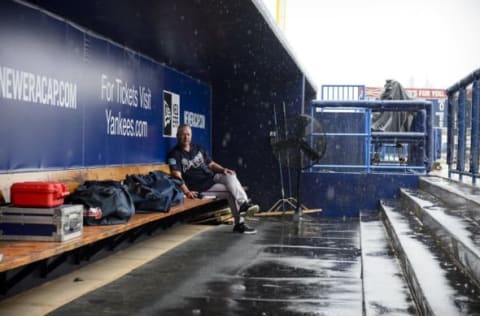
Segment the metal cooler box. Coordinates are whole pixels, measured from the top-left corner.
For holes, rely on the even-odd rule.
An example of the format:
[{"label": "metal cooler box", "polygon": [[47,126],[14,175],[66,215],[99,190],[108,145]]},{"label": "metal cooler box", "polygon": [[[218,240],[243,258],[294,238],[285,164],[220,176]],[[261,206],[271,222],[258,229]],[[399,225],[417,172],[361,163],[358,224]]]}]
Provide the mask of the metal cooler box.
[{"label": "metal cooler box", "polygon": [[65,204],[54,208],[30,208],[12,207],[8,206],[0,208],[0,240],[25,240],[48,241],[62,241],[71,239],[80,236],[83,231],[83,205],[69,205]]}]

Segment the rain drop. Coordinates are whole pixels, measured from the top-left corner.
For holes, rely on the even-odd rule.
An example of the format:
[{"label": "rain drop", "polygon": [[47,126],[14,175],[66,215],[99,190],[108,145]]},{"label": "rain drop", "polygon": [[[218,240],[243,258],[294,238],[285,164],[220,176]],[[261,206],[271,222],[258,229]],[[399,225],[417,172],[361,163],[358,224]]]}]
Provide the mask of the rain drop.
[{"label": "rain drop", "polygon": [[335,191],[334,187],[330,186],[329,186],[327,190],[327,199],[332,200],[334,199],[335,195]]}]

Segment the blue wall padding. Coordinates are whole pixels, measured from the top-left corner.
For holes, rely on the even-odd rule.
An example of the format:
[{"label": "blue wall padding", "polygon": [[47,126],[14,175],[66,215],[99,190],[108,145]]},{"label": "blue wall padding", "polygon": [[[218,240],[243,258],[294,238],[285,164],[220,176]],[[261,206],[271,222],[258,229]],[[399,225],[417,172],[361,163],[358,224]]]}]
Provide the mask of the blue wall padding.
[{"label": "blue wall padding", "polygon": [[175,133],[165,133],[164,127],[167,115],[165,104],[166,96],[174,95],[176,111],[167,112],[175,117],[176,124],[184,123],[187,116],[194,124],[195,141],[211,151],[211,89],[210,85],[185,75],[111,41],[94,35],[62,20],[57,19],[41,11],[12,2],[0,2],[0,106],[0,171],[14,172],[22,170],[53,169],[130,164],[165,163],[167,151],[175,144]]},{"label": "blue wall padding", "polygon": [[380,199],[393,199],[399,197],[399,188],[418,188],[418,176],[410,174],[384,174],[338,173],[302,173],[301,202],[309,208],[322,208],[321,216],[358,216],[360,210],[375,211],[378,209],[378,204]]}]

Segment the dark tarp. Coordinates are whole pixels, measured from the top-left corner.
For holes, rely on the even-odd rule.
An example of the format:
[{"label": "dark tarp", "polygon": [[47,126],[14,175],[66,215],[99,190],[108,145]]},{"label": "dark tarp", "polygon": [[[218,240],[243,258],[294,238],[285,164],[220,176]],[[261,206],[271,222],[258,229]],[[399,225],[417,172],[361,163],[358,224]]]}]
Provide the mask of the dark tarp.
[{"label": "dark tarp", "polygon": [[[400,112],[397,111],[393,112],[372,112],[372,130],[375,131],[401,132],[410,131],[413,119],[413,113],[407,112]],[[382,93],[380,97],[381,100],[411,100],[406,91],[398,81],[390,79],[387,79]]]}]

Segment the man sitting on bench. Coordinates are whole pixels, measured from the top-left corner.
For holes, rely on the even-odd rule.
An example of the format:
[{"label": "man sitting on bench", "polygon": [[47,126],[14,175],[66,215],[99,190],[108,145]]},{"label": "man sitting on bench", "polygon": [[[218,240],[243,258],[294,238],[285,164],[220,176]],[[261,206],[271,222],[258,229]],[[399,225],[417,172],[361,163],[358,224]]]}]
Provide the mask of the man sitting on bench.
[{"label": "man sitting on bench", "polygon": [[245,191],[236,176],[235,171],[223,167],[211,159],[203,148],[199,145],[191,143],[192,133],[190,126],[186,124],[183,124],[178,127],[177,134],[177,145],[168,153],[168,163],[170,167],[172,175],[178,177],[184,181],[181,188],[187,198],[196,198],[202,195],[213,195],[219,198],[227,198],[234,220],[234,232],[246,234],[255,234],[256,230],[247,226],[240,215],[246,213],[258,212],[259,208],[258,205],[252,204],[249,200]]}]

